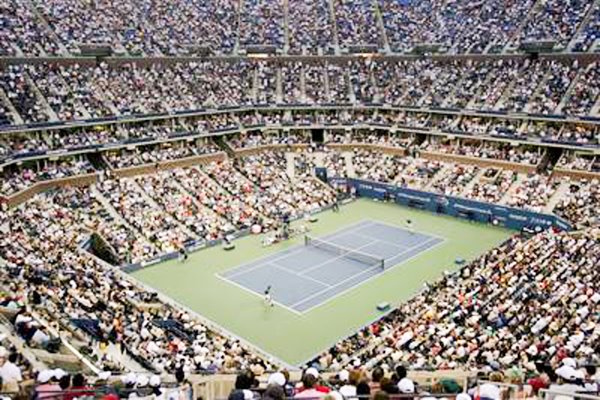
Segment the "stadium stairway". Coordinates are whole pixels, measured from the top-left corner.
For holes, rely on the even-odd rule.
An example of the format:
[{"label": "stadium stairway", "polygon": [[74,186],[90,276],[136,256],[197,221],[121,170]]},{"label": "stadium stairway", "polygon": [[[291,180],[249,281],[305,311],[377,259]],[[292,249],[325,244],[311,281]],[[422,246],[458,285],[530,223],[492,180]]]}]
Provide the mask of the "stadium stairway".
[{"label": "stadium stairway", "polygon": [[381,169],[383,164],[387,158],[388,156],[386,155],[382,155],[382,157],[373,163],[367,170],[364,174],[365,175],[370,175],[376,171]]},{"label": "stadium stairway", "polygon": [[590,69],[592,64],[590,64],[587,68],[578,70],[575,76],[571,81],[569,86],[567,89],[555,111],[556,114],[561,114],[563,109],[570,99],[573,92],[577,85],[577,83],[580,77],[585,74],[586,71]]},{"label": "stadium stairway", "polygon": [[544,213],[551,213],[561,200],[562,200],[569,190],[571,182],[569,181],[563,181],[558,188],[555,193],[551,196],[543,210]]},{"label": "stadium stairway", "polygon": [[252,86],[250,94],[250,96],[253,102],[256,103],[258,102],[258,93],[259,77],[258,68],[254,68],[251,70],[253,75],[252,80]]},{"label": "stadium stairway", "polygon": [[[240,164],[240,160],[239,158],[235,158],[234,160],[233,158],[233,166],[238,173],[250,184],[255,188],[262,191],[263,190],[257,182],[252,179],[251,178],[244,170],[243,165]],[[215,180],[217,184],[219,183]]]},{"label": "stadium stairway", "polygon": [[106,354],[109,356],[127,370],[130,371],[138,371],[143,372],[148,369],[145,368],[131,357],[125,353],[121,353],[117,345],[113,344],[109,344],[106,349]]},{"label": "stadium stairway", "polygon": [[[203,169],[196,166],[195,169],[201,174],[212,181],[215,185],[220,187],[224,192],[231,194],[227,188],[221,185],[215,177],[203,170]],[[254,182],[250,181],[247,176],[241,173],[240,173],[249,184],[254,185]],[[266,215],[259,211],[258,214],[263,218],[268,220],[270,218],[266,216]]]},{"label": "stadium stairway", "polygon": [[[454,164],[450,163],[444,163],[442,167],[427,183],[423,188],[423,190],[428,191],[433,191],[431,190],[433,186],[433,185],[445,177],[447,172],[451,171],[454,166]],[[473,180],[477,179],[476,175]]]},{"label": "stadium stairway", "polygon": [[[490,87],[490,83],[495,79],[495,75],[491,73],[486,76],[486,77],[481,87],[477,92],[476,95],[472,96],[467,103],[465,108],[470,109],[476,108],[475,104],[477,103],[482,95],[482,93],[486,87]],[[446,99],[446,103],[453,99],[449,95]],[[492,121],[490,120],[487,124],[486,130],[491,125]],[[457,127],[460,121],[458,118],[454,125]],[[453,95],[459,92],[455,91]],[[468,119],[466,116],[462,118]]]},{"label": "stadium stairway", "polygon": [[38,370],[46,369],[47,367],[31,350],[26,344],[24,340],[16,334],[12,325],[7,318],[7,316],[13,317],[14,315],[5,315],[5,313],[13,314],[14,310],[9,310],[2,307],[0,311],[0,334],[5,336],[7,341],[32,365],[33,369]]},{"label": "stadium stairway", "polygon": [[282,76],[282,70],[279,66],[275,68],[276,76],[276,99],[277,103],[281,104],[284,103],[283,85],[282,82],[283,81]]},{"label": "stadium stairway", "polygon": [[42,94],[37,86],[29,74],[25,72],[24,74],[25,80],[27,84],[30,88],[40,105],[43,107],[44,111],[49,118],[49,122],[55,122],[60,120],[58,116],[48,103],[46,99]]},{"label": "stadium stairway", "polygon": [[348,176],[348,177],[352,178],[356,177],[356,174],[353,163],[353,154],[350,152],[346,152],[342,153],[345,160],[346,172]]},{"label": "stadium stairway", "polygon": [[324,67],[322,72],[321,72],[323,76],[324,87],[324,91],[325,95],[329,102],[333,102],[332,101],[330,93],[330,88],[328,75],[326,67],[325,69]]},{"label": "stadium stairway", "polygon": [[377,23],[378,28],[382,36],[382,40],[384,52],[391,53],[391,46],[390,46],[385,27],[381,10],[379,6],[379,2],[373,2],[374,12],[376,17]]},{"label": "stadium stairway", "polygon": [[112,114],[116,117],[122,116],[122,115],[120,111],[111,100],[104,96],[104,93],[100,93],[99,97],[105,107],[110,110],[111,114]]},{"label": "stadium stairway", "polygon": [[309,101],[306,96],[306,88],[305,65],[301,63],[300,68],[300,78],[299,76],[300,82],[300,90],[301,92],[300,97],[303,102],[309,102]]},{"label": "stadium stairway", "polygon": [[2,88],[0,88],[0,104],[4,105],[8,111],[8,113],[12,117],[14,124],[19,125],[24,124],[24,122],[21,116],[12,103]]},{"label": "stadium stairway", "polygon": [[[175,177],[172,182],[177,187],[180,192],[189,197],[192,203],[199,209],[214,216],[218,221],[224,220],[224,218],[217,214],[210,208],[206,206],[198,200],[197,196],[194,195],[181,185],[181,184]],[[196,170],[205,175],[199,168]],[[231,221],[226,221],[229,222]]]},{"label": "stadium stairway", "polygon": [[287,152],[285,153],[286,165],[286,173],[288,177],[290,180],[294,180],[295,174],[295,154],[291,152]]},{"label": "stadium stairway", "polygon": [[517,27],[513,32],[510,38],[506,42],[506,44],[502,50],[502,52],[508,52],[512,49],[516,49],[519,44],[517,43],[519,36],[530,20],[539,10],[543,5],[544,1],[538,0],[533,6],[529,8],[527,15],[523,16],[520,20],[520,22]]},{"label": "stadium stairway", "polygon": [[283,46],[283,50],[286,55],[289,51],[290,45],[289,12],[289,0],[283,0],[283,40],[284,38]]},{"label": "stadium stairway", "polygon": [[344,76],[344,80],[346,84],[348,95],[351,103],[357,103],[357,99],[356,94],[354,91],[354,86],[351,79],[349,69],[345,68],[343,71]]},{"label": "stadium stairway", "polygon": [[191,230],[184,224],[172,214],[168,212],[165,208],[156,201],[151,195],[147,193],[136,179],[132,179],[133,185],[140,195],[144,199],[153,207],[169,215],[173,218],[173,222],[189,237],[193,238],[197,240],[200,239],[196,233]]},{"label": "stadium stairway", "polygon": [[589,24],[594,16],[594,11],[596,7],[600,5],[600,0],[596,0],[590,6],[584,17],[578,27],[576,31],[572,36],[571,42],[567,45],[567,51],[572,51],[573,47],[579,42],[579,37],[584,30],[588,27],[588,22]]},{"label": "stadium stairway", "polygon": [[[92,116],[85,107],[80,104],[76,105],[77,112],[78,112],[82,115],[84,119],[92,119]],[[56,78],[60,81],[63,86],[68,88],[69,87],[69,83],[64,79],[62,75],[58,74]]]},{"label": "stadium stairway", "polygon": [[222,150],[231,158],[233,159],[237,156],[235,152],[228,143],[224,140],[223,136],[215,136],[212,138],[214,143]]},{"label": "stadium stairway", "polygon": [[[53,39],[53,43],[57,45],[60,50],[59,53],[63,55],[68,55],[69,53],[63,42],[55,32],[50,26],[37,6],[30,0],[23,1],[28,7],[28,8],[35,16],[35,23],[41,25],[44,29],[47,34]],[[38,46],[41,52],[46,56],[49,56],[44,50],[42,46]]]},{"label": "stadium stairway", "polygon": [[137,230],[128,223],[112,206],[107,198],[99,191],[95,185],[92,185],[90,188],[91,195],[99,202],[115,221],[125,226],[133,232],[137,232]]},{"label": "stadium stairway", "polygon": [[310,176],[312,177],[304,178],[305,181],[310,180],[311,180],[326,190],[332,192],[334,191],[333,187],[322,181],[316,177],[314,176]]},{"label": "stadium stairway", "polygon": [[[455,99],[456,95],[462,91],[464,87],[463,83],[468,79],[469,75],[465,73],[459,80],[450,91],[444,98],[441,105],[443,107],[447,107],[452,108],[451,102]],[[452,122],[451,127],[455,127],[458,122],[458,117]]]},{"label": "stadium stairway", "polygon": [[542,93],[545,89],[547,81],[553,78],[553,73],[551,69],[548,69],[544,74],[541,80],[537,84],[534,91],[529,97],[522,110],[527,113],[532,112],[531,108],[535,99],[540,98]]},{"label": "stadium stairway", "polygon": [[480,180],[484,175],[487,169],[488,168],[481,168],[471,181],[467,183],[461,193],[469,193],[476,183],[480,181]]},{"label": "stadium stairway", "polygon": [[589,113],[593,116],[600,116],[600,95]]},{"label": "stadium stairway", "polygon": [[[340,55],[341,51],[339,43],[339,39],[338,32],[337,23],[333,23],[332,26],[333,41],[334,47],[334,51],[335,55]],[[335,20],[336,13],[335,9],[334,0],[329,0],[328,3],[330,11],[330,15],[333,16],[334,20]],[[329,93],[328,88],[326,92],[327,93]]]},{"label": "stadium stairway", "polygon": [[325,163],[326,153],[321,151],[313,153],[315,166],[320,168],[325,167]]},{"label": "stadium stairway", "polygon": [[503,109],[502,108],[513,91],[514,88],[518,81],[517,79],[513,79],[504,89],[503,93],[502,94],[498,100],[490,109],[497,110]]},{"label": "stadium stairway", "polygon": [[512,183],[508,190],[506,192],[500,199],[498,203],[501,204],[506,204],[516,191],[516,190],[526,178],[526,175],[522,174],[523,173],[518,173],[516,179]]},{"label": "stadium stairway", "polygon": [[[370,71],[369,78],[371,87],[375,88],[374,99],[375,103],[382,103],[385,101],[384,96],[380,89],[378,87],[377,81],[373,72],[374,71]],[[379,116],[379,110],[378,110],[374,113]]]}]

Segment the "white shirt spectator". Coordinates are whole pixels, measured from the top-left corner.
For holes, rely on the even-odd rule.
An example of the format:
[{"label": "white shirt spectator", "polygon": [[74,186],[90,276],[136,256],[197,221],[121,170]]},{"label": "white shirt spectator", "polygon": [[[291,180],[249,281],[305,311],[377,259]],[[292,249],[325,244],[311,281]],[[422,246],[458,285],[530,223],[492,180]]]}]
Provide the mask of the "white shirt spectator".
[{"label": "white shirt spectator", "polygon": [[20,382],[23,380],[21,370],[17,365],[7,360],[0,368],[0,376],[2,379],[3,384],[9,383]]}]

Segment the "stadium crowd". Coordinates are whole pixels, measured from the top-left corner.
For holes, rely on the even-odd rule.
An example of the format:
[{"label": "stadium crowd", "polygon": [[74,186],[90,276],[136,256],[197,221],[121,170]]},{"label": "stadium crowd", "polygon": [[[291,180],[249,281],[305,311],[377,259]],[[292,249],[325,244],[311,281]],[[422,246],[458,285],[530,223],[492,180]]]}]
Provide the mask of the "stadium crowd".
[{"label": "stadium crowd", "polygon": [[25,189],[39,182],[59,179],[73,176],[86,174],[95,172],[94,168],[88,160],[84,158],[75,157],[71,158],[64,158],[57,162],[44,161],[43,165],[38,168],[16,167],[2,172],[2,184],[0,188],[0,195],[9,196]]},{"label": "stadium crowd", "polygon": [[[310,172],[321,152],[324,164],[346,175],[352,173],[364,178],[492,202],[502,202],[537,210],[547,205],[559,182],[568,182],[568,190],[554,208],[554,212],[586,230],[596,226],[600,194],[597,180],[549,180],[539,173],[524,177],[514,171],[430,160],[419,157],[418,151],[485,158],[505,159],[530,165],[542,155],[534,148],[429,139],[419,150],[408,147],[415,137],[362,130],[351,132],[328,130],[325,145],[292,151],[298,175],[293,181],[286,173],[288,162],[284,150],[248,154],[232,162],[228,160],[127,178],[104,177],[90,188],[63,188],[36,195],[22,207],[1,212],[0,226],[11,226],[1,241],[0,254],[8,263],[2,277],[10,299],[21,299],[27,307],[15,327],[33,347],[52,348],[57,338],[50,327],[74,330],[99,343],[108,341],[149,370],[163,372],[233,371],[248,367],[261,371],[272,367],[240,344],[220,336],[178,307],[165,305],[158,314],[141,311],[143,304],[164,300],[124,279],[118,271],[79,249],[79,243],[93,232],[101,234],[118,264],[138,263],[178,249],[192,241],[209,241],[257,224],[268,230],[285,214],[300,216],[332,203],[335,197],[332,190],[317,182]],[[538,361],[557,363],[564,357],[575,357],[589,363],[597,345],[593,307],[598,303],[594,255],[599,253],[593,230],[578,234],[544,233],[529,238],[514,238],[464,269],[431,286],[405,306],[353,337],[344,341],[317,360],[320,369],[341,370],[345,365],[372,367],[382,364],[390,371],[401,361],[412,367],[452,368],[459,365],[501,367],[519,366],[530,372]],[[231,136],[229,146],[242,149],[261,145],[307,143],[305,131],[260,137],[250,133]],[[123,367],[109,354],[102,354],[96,362],[101,368],[122,371]],[[416,152],[411,156],[386,154],[382,150],[393,148]],[[482,322],[493,329],[493,335],[482,335]],[[34,325],[32,311],[46,323]],[[578,156],[565,154],[565,161]],[[362,150],[358,146],[380,146]],[[173,150],[168,146],[164,150],[168,155]],[[422,310],[407,315],[407,310]],[[217,147],[207,142],[205,148]],[[573,306],[561,311],[564,304]]]},{"label": "stadium crowd", "polygon": [[[554,114],[587,115],[595,113],[599,94],[594,83],[598,65],[545,59],[533,61],[527,59],[480,61],[437,61],[425,60],[378,61],[368,60],[316,62],[218,61],[198,61],[169,64],[154,63],[90,64],[60,64],[10,65],[0,73],[0,86],[24,123],[82,120],[107,117],[191,111],[216,106],[241,106],[251,104],[347,104],[354,102],[365,104],[386,104],[419,107],[453,107],[496,111],[529,112],[538,115]],[[20,123],[12,114],[7,114],[5,120],[13,124]],[[434,125],[442,129],[448,129],[450,120]],[[509,86],[512,77],[518,78]]]},{"label": "stadium crowd", "polygon": [[[164,251],[171,251],[192,240],[211,240],[236,227],[249,227],[261,219],[260,225],[269,226],[284,214],[300,215],[325,206],[332,201],[331,195],[314,186],[312,171],[317,164],[328,167],[334,175],[352,176],[477,200],[503,204],[540,212],[549,212],[559,201],[567,201],[569,194],[567,180],[559,177],[545,177],[531,167],[540,167],[545,154],[542,149],[531,146],[514,146],[501,143],[442,139],[431,137],[416,147],[410,147],[416,139],[413,134],[392,134],[388,132],[357,129],[350,134],[344,131],[328,130],[324,133],[324,145],[312,145],[308,131],[276,131],[269,134],[262,134],[252,131],[227,136],[222,145],[230,151],[252,149],[258,146],[285,145],[278,150],[246,155],[235,162],[212,163],[204,167],[207,174],[221,185],[207,195],[191,182],[181,182],[195,197],[201,193],[200,201],[221,216],[235,209],[235,221],[225,218],[229,223],[218,223],[219,217],[207,223],[211,228],[197,221],[189,221],[187,216],[193,214],[196,207],[185,195],[180,200],[183,204],[164,205],[174,217],[170,222],[175,223],[178,219],[193,232],[175,225],[172,233],[163,233]],[[103,157],[106,170],[99,166],[93,167],[86,157],[62,158],[57,161],[5,169],[2,193],[9,196],[28,188],[38,182],[90,173],[102,176],[115,170],[130,167],[157,168],[166,161],[180,162],[193,156],[214,154],[222,150],[217,143],[204,139],[197,139],[192,147],[189,142],[177,141],[155,145],[139,146],[132,150],[108,150]],[[597,165],[595,157],[576,156],[567,152],[556,164],[556,168],[593,171]],[[298,174],[309,180],[292,180],[288,177],[286,152],[295,152]],[[124,200],[132,190],[126,185],[117,206],[127,209],[141,197],[136,195],[128,201]],[[469,160],[488,160],[499,163],[486,168],[474,167]],[[506,161],[528,167],[529,174],[513,171]],[[114,183],[111,179],[101,182],[107,192],[112,192]],[[222,189],[239,197],[235,199],[236,206],[222,193]],[[178,188],[167,188],[160,183],[154,190],[169,192]],[[310,153],[316,151],[322,153],[322,162],[318,162]],[[164,219],[157,217],[151,225],[162,224]],[[444,161],[436,160],[441,155],[453,157]],[[144,229],[145,224],[138,221],[138,229]],[[218,196],[219,202],[211,201],[211,196]],[[174,211],[180,207],[184,215]],[[204,228],[213,233],[205,235]],[[294,150],[291,145],[302,145]],[[157,233],[149,230],[151,237]]]},{"label": "stadium crowd", "polygon": [[[189,374],[239,373],[230,400],[301,398],[352,399],[366,395],[381,400],[400,394],[410,398],[502,399],[503,382],[519,386],[517,398],[530,398],[543,388],[598,394],[600,353],[600,178],[599,142],[600,68],[598,63],[600,4],[579,0],[511,1],[308,0],[304,1],[227,0],[133,1],[0,0],[0,56],[11,56],[0,67],[0,173],[0,308],[8,319],[0,318],[0,392],[15,393],[24,382],[34,380],[36,399],[73,399],[93,395],[112,372],[124,378],[110,398],[189,399]],[[271,374],[261,387],[254,378],[277,368],[273,360],[131,278],[122,272],[200,244],[211,244],[236,234],[275,229],[283,219],[303,217],[338,203],[335,189],[315,178],[315,167],[325,167],[329,176],[355,177],[399,186],[557,215],[576,228],[571,232],[547,231],[517,234],[456,272],[446,274],[382,318],[332,346],[309,363],[299,382],[284,371]],[[34,367],[31,354],[60,353],[72,339],[91,366],[102,372],[90,382],[82,374]],[[476,369],[487,383],[461,385],[449,379],[424,388],[408,377],[407,370]],[[60,58],[82,55],[87,45],[110,46],[113,59]],[[533,57],[519,53],[525,46],[545,46],[548,40],[556,53]],[[169,390],[161,379],[174,373],[178,384]],[[318,124],[324,139],[314,141],[310,126]],[[161,56],[226,56],[165,59]],[[132,364],[148,373],[129,374]],[[412,51],[424,57],[394,57]],[[439,49],[449,57],[428,57]],[[581,57],[558,52],[589,53]],[[85,176],[96,183],[76,181]]]},{"label": "stadium crowd", "polygon": [[[149,309],[144,304],[162,302],[156,295],[132,284],[120,273],[78,248],[79,243],[86,234],[86,228],[77,222],[77,214],[85,213],[76,197],[70,197],[68,192],[58,191],[39,196],[28,202],[28,207],[2,213],[2,224],[11,223],[10,233],[3,235],[0,252],[8,264],[2,271],[2,282],[8,297],[21,300],[27,307],[20,310],[15,322],[15,328],[33,347],[49,348],[54,339],[43,326],[55,326],[70,330],[76,327],[94,342],[108,341],[120,345],[122,350],[150,370],[172,372],[181,368],[187,373],[205,370],[233,370],[256,363],[267,366],[256,359],[248,364],[248,350],[238,342],[227,339],[211,331],[201,322],[184,311],[163,303],[162,307]],[[125,217],[136,214],[139,202],[134,202]],[[98,363],[103,369],[110,360],[110,354],[106,354]],[[46,322],[42,326],[30,315],[33,310]],[[40,329],[44,334],[35,334]]]},{"label": "stadium crowd", "polygon": [[139,147],[134,150],[120,150],[107,153],[106,158],[107,163],[113,168],[122,168],[147,164],[151,164],[169,160],[174,160],[197,155],[204,155],[214,153],[220,151],[218,147],[210,142],[204,142],[198,141],[197,146],[190,145],[189,143],[178,143],[174,145],[170,143],[155,146]]},{"label": "stadium crowd", "polygon": [[[518,46],[521,42],[552,39],[563,49],[573,40],[574,51],[589,51],[597,37],[597,9],[589,2],[552,2],[541,6],[532,1],[513,3],[498,1],[487,3],[481,9],[460,3],[449,5],[439,1],[420,4],[387,0],[355,3],[314,1],[285,3],[251,1],[241,4],[232,0],[203,2],[185,1],[174,3],[160,0],[147,7],[128,0],[119,7],[111,4],[101,8],[95,4],[74,5],[62,0],[30,3],[22,1],[2,3],[5,31],[1,51],[9,55],[30,55],[34,56],[80,54],[80,43],[108,44],[119,54],[154,56],[189,55],[199,50],[192,45],[201,40],[203,49],[219,54],[232,54],[254,46],[271,46],[292,54],[329,54],[337,47],[345,48],[369,45],[376,51],[388,47],[395,52],[405,52],[422,43],[436,43],[452,53],[501,53],[507,45]],[[176,18],[179,26],[172,27]]]},{"label": "stadium crowd", "polygon": [[[600,300],[597,284],[597,268],[599,253],[597,232],[590,231],[577,234],[560,233],[549,231],[529,238],[516,237],[455,273],[446,275],[441,281],[426,287],[414,298],[384,318],[338,344],[314,361],[319,367],[340,370],[346,365],[373,367],[380,364],[387,364],[388,368],[401,363],[407,363],[416,368],[452,369],[460,365],[485,366],[491,370],[502,370],[514,367],[531,372],[536,371],[536,363],[556,365],[566,358],[576,359],[580,365],[597,364],[598,348],[598,315],[594,312]],[[351,356],[361,349],[360,355]]]},{"label": "stadium crowd", "polygon": [[[353,128],[355,142],[366,142],[357,133],[363,131],[372,144],[400,147],[408,147],[413,137],[387,134],[372,134],[373,130],[379,131],[380,127],[398,126],[404,128],[432,125],[445,120],[424,114],[346,111],[342,112],[319,113],[315,112],[221,113],[214,115],[203,115],[177,122],[167,121],[159,123],[130,126],[110,126],[49,131],[32,134],[14,133],[0,138],[0,159],[9,159],[34,157],[46,152],[86,150],[93,146],[102,146],[148,142],[170,138],[173,147],[190,146],[185,140],[194,140],[193,154],[212,154],[216,149],[200,137],[209,133],[231,130],[249,129],[244,140],[233,139],[231,146],[236,147],[243,145],[257,145],[260,137],[261,144],[289,144],[308,144],[308,133],[299,139],[298,127],[309,129],[307,125],[322,124],[327,132],[336,131],[332,126],[339,125]],[[529,122],[520,133],[510,120],[494,120],[484,121],[474,118],[457,117],[450,123],[443,123],[448,127],[444,131],[450,133],[466,133],[479,136],[489,135],[505,139],[512,137],[519,138],[544,139],[553,141],[591,145],[598,143],[600,132],[596,126],[578,123],[558,124],[543,122]],[[533,164],[539,162],[539,154],[529,151],[511,151],[509,146],[489,146],[465,145],[456,147],[455,153],[490,158],[504,157],[508,161]],[[294,126],[295,134],[261,135],[258,130],[266,125],[275,128]],[[133,158],[141,162],[140,157],[150,160],[157,157],[149,155],[140,156],[137,149]],[[149,145],[143,149],[147,152],[161,146]],[[347,142],[342,136],[327,141]],[[436,149],[445,153],[448,149]],[[250,137],[255,137],[256,143],[252,141]],[[458,120],[458,126],[453,126]]]},{"label": "stadium crowd", "polygon": [[532,372],[516,368],[506,371],[482,371],[478,376],[478,380],[472,379],[463,381],[452,378],[446,378],[431,382],[420,382],[412,377],[406,367],[401,363],[391,366],[387,363],[373,368],[362,365],[351,365],[335,374],[325,374],[316,367],[309,367],[304,370],[300,379],[294,380],[288,370],[271,373],[264,382],[251,371],[242,371],[237,375],[234,388],[229,395],[229,399],[248,398],[260,399],[311,398],[331,400],[353,398],[362,398],[385,399],[404,397],[426,399],[445,398],[455,398],[459,400],[468,400],[476,398],[500,399],[505,398],[536,398],[542,389],[550,389],[565,394],[593,395],[598,391],[599,377],[595,366],[581,365],[571,358],[565,358],[556,365],[537,364]]}]

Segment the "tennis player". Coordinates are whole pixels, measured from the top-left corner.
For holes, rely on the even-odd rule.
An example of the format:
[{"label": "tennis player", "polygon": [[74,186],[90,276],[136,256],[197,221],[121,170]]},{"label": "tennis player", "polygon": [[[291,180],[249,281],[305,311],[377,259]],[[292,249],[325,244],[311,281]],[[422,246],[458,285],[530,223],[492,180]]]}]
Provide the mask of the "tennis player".
[{"label": "tennis player", "polygon": [[179,260],[180,262],[184,262],[188,260],[188,254],[184,246],[182,246],[179,251]]},{"label": "tennis player", "polygon": [[405,222],[405,226],[410,233],[413,234],[414,234],[413,223],[411,219],[407,219]]},{"label": "tennis player", "polygon": [[269,285],[266,289],[264,293],[264,301],[265,305],[269,307],[273,307],[274,305],[273,299],[271,293],[271,286]]}]

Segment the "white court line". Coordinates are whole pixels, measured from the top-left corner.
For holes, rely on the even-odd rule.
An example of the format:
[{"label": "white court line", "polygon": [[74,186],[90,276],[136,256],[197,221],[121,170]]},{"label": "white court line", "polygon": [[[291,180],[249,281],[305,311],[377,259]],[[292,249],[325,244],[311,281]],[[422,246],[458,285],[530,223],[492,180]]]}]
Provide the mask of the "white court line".
[{"label": "white court line", "polygon": [[[389,260],[392,260],[397,258],[404,254],[419,248],[423,247],[433,241],[440,240],[440,239],[434,237],[430,237],[430,238],[419,244],[413,246],[405,251],[394,256],[389,258]],[[423,252],[418,252],[417,255],[422,253]],[[407,260],[403,260],[400,262],[404,262]],[[444,242],[443,239],[440,243]],[[429,250],[429,248],[426,249]],[[389,266],[392,267],[394,266]]]},{"label": "white court line", "polygon": [[[323,262],[313,266],[307,269],[303,270],[299,276],[305,276],[305,274],[319,268],[332,262],[335,261],[346,258],[345,255],[340,255]],[[354,250],[358,251],[363,248],[371,245],[377,242],[379,240],[373,240],[364,245],[352,250]],[[366,253],[364,253],[364,254],[377,258],[377,256]],[[332,243],[335,245],[338,243]],[[322,251],[325,252],[327,251]]]},{"label": "white court line", "polygon": [[[227,281],[244,290],[257,296],[262,297],[260,293],[235,282],[232,279],[253,271],[257,270],[268,265],[280,269],[297,276],[311,280],[316,283],[327,287],[326,288],[290,306],[286,306],[278,302],[276,304],[299,315],[303,315],[315,308],[323,305],[347,292],[356,288],[376,277],[380,276],[380,274],[375,275],[335,295],[321,303],[301,312],[291,308],[303,303],[329,290],[334,289],[350,280],[370,271],[378,266],[365,270],[333,285],[329,285],[325,283],[301,274],[307,273],[331,262],[338,259],[343,258],[343,255],[317,265],[305,270],[300,274],[274,263],[276,261],[283,259],[306,247],[302,245],[297,245],[297,248],[293,248],[283,250],[285,253],[268,261],[267,263],[260,263],[252,268],[237,272],[227,277],[217,274],[215,275],[223,280]],[[355,234],[357,230],[378,224],[391,227],[401,231],[409,232],[398,225],[388,224],[377,220],[367,219],[363,219],[354,224],[348,226],[340,231],[321,237],[328,239],[349,234]],[[434,236],[442,240],[441,244],[446,240],[441,237],[427,233],[413,230],[431,238],[418,245],[413,246],[398,254],[388,259],[391,260],[420,247],[431,241]],[[380,242],[394,245],[389,242],[364,235],[357,234],[374,240],[358,248],[359,249]],[[252,261],[246,265],[267,259],[278,253],[274,253]],[[403,263],[423,253],[421,251],[414,256],[402,261]],[[234,270],[241,269],[244,265],[232,269]]]},{"label": "white court line", "polygon": [[[285,258],[290,255],[299,251],[305,247],[302,245],[296,245],[296,246],[274,253],[268,255],[255,260],[224,272],[225,274],[231,271],[235,271],[232,274],[227,276],[228,280],[259,269],[265,265],[278,260]],[[235,270],[241,269],[248,265],[256,263],[257,261],[258,264],[250,268],[239,271]],[[269,261],[268,258],[278,254],[280,252],[284,252],[285,253],[278,256]]]},{"label": "white court line", "polygon": [[376,237],[363,234],[355,232],[350,233],[350,234],[364,238],[369,239],[376,239],[376,241],[390,245],[394,247],[401,248],[406,248],[407,246],[396,243],[391,242],[386,240],[378,239]]},{"label": "white court line", "polygon": [[361,220],[355,223],[342,228],[332,233],[320,237],[320,239],[325,239],[329,240],[334,237],[348,233],[354,232],[355,230],[362,229],[364,224],[368,224],[367,225],[372,223],[372,221],[368,219],[361,219]]},{"label": "white court line", "polygon": [[[368,272],[370,272],[376,269],[380,269],[380,266],[376,266],[368,269],[364,270],[345,279],[339,282],[335,285],[329,287],[313,294],[305,298],[298,302],[291,305],[290,307],[295,307],[300,304],[302,304],[318,296],[343,284]],[[336,295],[331,297],[323,302],[319,304],[319,306],[326,303],[334,298],[338,297],[337,293]],[[355,288],[359,285],[351,286],[351,289]],[[361,284],[366,281],[362,281]],[[305,314],[308,311],[304,311]],[[377,276],[379,275],[374,275]]]},{"label": "white court line", "polygon": [[308,276],[304,276],[299,274],[294,271],[278,265],[269,263],[264,265],[269,265],[277,269],[281,270],[298,277],[312,281],[323,286],[325,286],[328,288],[333,288],[334,286],[328,284]]},{"label": "white court line", "polygon": [[[302,245],[296,245],[299,247],[283,250],[286,253],[265,263],[261,263],[249,269],[234,273],[229,276],[225,276],[218,273],[215,274],[218,278],[235,286],[247,292],[262,298],[261,294],[249,288],[234,281],[233,278],[241,276],[253,271],[269,266],[283,270],[289,273],[314,282],[322,286],[326,286],[328,288],[332,288],[333,286],[310,277],[301,275],[294,271],[286,268],[272,262],[282,259],[299,250],[306,247]],[[345,228],[340,232],[335,232],[327,236],[332,237],[345,233],[349,233],[356,229],[360,229],[365,223],[370,224],[370,220],[362,220]],[[275,304],[298,315],[304,314],[279,302],[274,301]],[[254,264],[252,263],[266,259],[278,253],[274,253],[255,260],[244,265]],[[242,265],[228,271],[239,269],[245,267]],[[332,259],[327,262],[333,261]]]},{"label": "white court line", "polygon": [[[223,277],[218,274],[214,274],[218,278],[229,284],[231,284],[257,297],[262,300],[264,300],[262,295],[255,291],[227,278]],[[291,312],[301,316],[304,314],[300,312],[273,299],[274,304]]]},{"label": "white court line", "polygon": [[410,231],[409,230],[402,227],[402,226],[389,223],[378,220],[372,220],[373,223],[383,225],[402,230],[406,232],[410,232],[411,231],[413,232],[420,233],[420,234],[432,237],[436,237],[440,239],[444,240],[447,238],[432,233],[419,230],[417,230],[413,228],[412,227]]},{"label": "white court line", "polygon": [[[394,269],[419,256],[420,256],[436,247],[445,242],[445,240],[443,240],[438,243],[412,256],[389,268],[386,268],[381,274],[377,274],[372,276],[356,285],[343,290],[340,292],[322,302],[311,307],[301,312],[304,314],[308,313],[315,309],[320,307],[339,297],[340,297],[353,290],[359,287],[376,278],[379,278],[386,273]],[[399,256],[399,254],[391,258],[392,259]],[[290,307],[297,306],[295,304]],[[335,342],[336,344],[339,340]],[[379,320],[380,318],[375,319]]]},{"label": "white court line", "polygon": [[[253,267],[239,271],[236,270],[242,269],[246,266],[261,261],[267,261],[268,264],[282,259],[306,247],[302,244],[298,244],[287,249],[279,250],[278,252],[272,253],[246,263],[223,272],[225,274],[232,272],[232,274],[227,276],[226,279],[231,279],[259,269],[264,265],[262,262]],[[341,229],[343,230],[336,232],[324,237],[332,237],[347,231],[349,232],[353,231],[366,222],[370,224],[370,220],[362,220]],[[283,252],[284,254],[277,256],[277,254]],[[269,260],[269,258],[275,256],[276,257]]]},{"label": "white court line", "polygon": [[[367,272],[369,272],[376,268],[381,268],[378,266],[376,266],[360,272],[349,277],[326,289],[324,289],[310,296],[295,304],[291,305],[292,308],[307,301],[331,289],[334,289],[347,282]],[[436,238],[431,238],[426,241],[418,245],[413,246],[402,252],[397,254],[389,259],[392,259],[398,257],[409,252],[418,248],[435,239]],[[355,288],[365,282],[361,282],[351,288]],[[333,298],[338,297],[339,294],[332,297]],[[422,253],[420,251],[417,255]],[[375,242],[375,241],[370,244]]]}]

